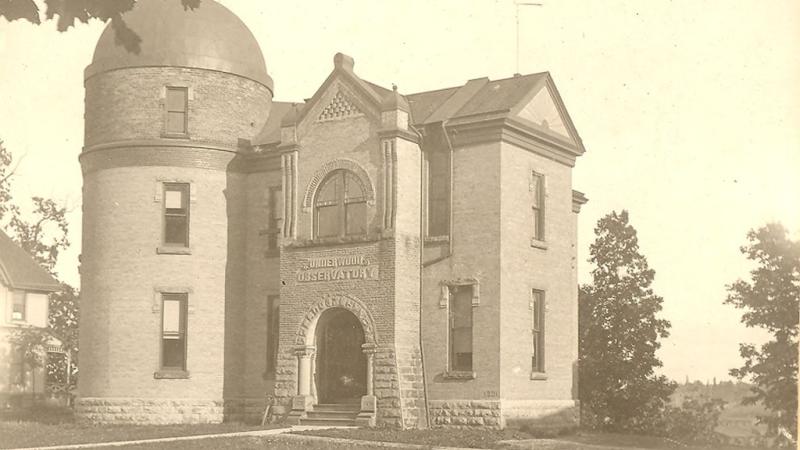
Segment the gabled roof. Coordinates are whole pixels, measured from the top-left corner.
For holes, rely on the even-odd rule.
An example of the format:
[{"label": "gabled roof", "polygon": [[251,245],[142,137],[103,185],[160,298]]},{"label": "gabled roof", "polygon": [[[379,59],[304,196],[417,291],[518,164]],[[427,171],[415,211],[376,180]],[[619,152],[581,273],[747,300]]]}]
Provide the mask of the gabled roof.
[{"label": "gabled roof", "polygon": [[[471,80],[462,86],[412,94],[407,96],[411,109],[412,123],[418,126],[442,122],[461,123],[499,118],[508,118],[520,123],[539,133],[573,147],[578,155],[585,151],[580,138],[566,110],[549,73],[545,72],[527,75],[517,75],[513,77],[494,81],[484,78]],[[532,114],[525,108],[535,101],[538,109],[544,108],[556,115],[560,126],[563,122],[563,133],[548,128],[545,121],[536,122],[531,120]]]},{"label": "gabled roof", "polygon": [[59,283],[26,252],[15,243],[10,237],[0,230],[0,279],[13,289],[53,292],[60,289]]},{"label": "gabled roof", "polygon": [[566,110],[549,73],[545,72],[526,75],[516,75],[512,77],[493,81],[485,77],[471,80],[460,86],[400,96],[394,91],[360,78],[353,71],[353,58],[339,53],[334,58],[334,69],[312,98],[300,104],[274,102],[268,121],[251,143],[256,146],[280,143],[280,126],[298,126],[311,111],[319,109],[318,105],[330,85],[338,80],[347,82],[353,92],[363,99],[370,109],[383,105],[391,95],[396,95],[396,104],[405,104],[404,99],[410,112],[410,123],[418,127],[438,123],[447,123],[451,126],[469,126],[491,120],[501,120],[520,129],[575,156],[585,152],[582,142]]}]

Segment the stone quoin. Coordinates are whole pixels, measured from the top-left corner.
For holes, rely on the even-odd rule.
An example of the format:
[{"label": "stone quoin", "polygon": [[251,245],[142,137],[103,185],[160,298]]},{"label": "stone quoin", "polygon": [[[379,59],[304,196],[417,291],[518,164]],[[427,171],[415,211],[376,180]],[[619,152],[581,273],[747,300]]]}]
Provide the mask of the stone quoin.
[{"label": "stone quoin", "polygon": [[85,72],[85,143],[80,159],[84,179],[80,380],[77,410],[80,417],[100,423],[194,423],[260,419],[268,405],[274,419],[296,424],[339,423],[420,428],[432,426],[502,428],[518,421],[563,428],[577,423],[577,214],[587,198],[572,189],[572,166],[585,149],[548,72],[500,79],[475,78],[461,86],[404,95],[357,77],[352,57],[336,53],[331,73],[305,103],[272,101],[275,88],[256,40],[239,18],[213,0],[203,0],[197,9],[185,9],[175,0],[139,0],[123,19],[142,40],[140,53],[130,53],[116,43],[112,27],[107,27]]}]

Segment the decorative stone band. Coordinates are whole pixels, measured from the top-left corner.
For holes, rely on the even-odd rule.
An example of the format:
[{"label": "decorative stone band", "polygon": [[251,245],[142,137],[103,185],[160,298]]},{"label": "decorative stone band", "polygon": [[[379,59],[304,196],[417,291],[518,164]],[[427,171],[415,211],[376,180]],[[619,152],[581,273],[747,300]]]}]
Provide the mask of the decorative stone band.
[{"label": "decorative stone band", "polygon": [[95,145],[85,148],[79,157],[83,175],[99,170],[121,167],[144,166],[164,166],[193,168],[237,172],[252,172],[258,170],[280,170],[280,158],[276,155],[252,155],[244,154],[238,149],[217,144],[195,141],[164,139],[152,139],[148,140],[138,140],[120,141]]},{"label": "decorative stone band", "polygon": [[307,212],[310,211],[313,204],[313,200],[319,186],[328,174],[335,170],[342,169],[351,171],[355,174],[365,195],[369,205],[375,205],[375,192],[374,185],[365,169],[357,162],[353,160],[343,158],[339,158],[326,163],[314,173],[307,187],[303,202],[303,210]]},{"label": "decorative stone band", "polygon": [[81,419],[95,423],[112,424],[160,424],[219,423],[223,421],[223,399],[191,399],[137,398],[79,398],[76,403],[76,415]]}]

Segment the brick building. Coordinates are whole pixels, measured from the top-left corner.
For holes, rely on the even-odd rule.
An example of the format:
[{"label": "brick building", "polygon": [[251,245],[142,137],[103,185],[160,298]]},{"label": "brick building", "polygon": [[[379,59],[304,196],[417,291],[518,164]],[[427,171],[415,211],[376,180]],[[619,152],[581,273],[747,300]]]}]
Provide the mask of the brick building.
[{"label": "brick building", "polygon": [[185,11],[175,0],[140,0],[124,19],[142,39],[140,53],[130,53],[115,43],[113,29],[107,27],[85,72],[86,104],[85,146],[80,158],[84,179],[81,352],[78,412],[91,420],[107,422],[202,422],[261,416],[268,401],[274,416],[292,423],[388,424],[405,427],[444,426],[501,426],[518,419],[558,425],[576,422],[577,301],[576,218],[585,196],[572,190],[571,169],[584,149],[548,72],[499,80],[473,79],[461,86],[407,95],[358,78],[351,57],[337,53],[330,75],[306,102],[273,102],[273,84],[256,41],[245,25],[221,4],[204,0],[198,9]]}]

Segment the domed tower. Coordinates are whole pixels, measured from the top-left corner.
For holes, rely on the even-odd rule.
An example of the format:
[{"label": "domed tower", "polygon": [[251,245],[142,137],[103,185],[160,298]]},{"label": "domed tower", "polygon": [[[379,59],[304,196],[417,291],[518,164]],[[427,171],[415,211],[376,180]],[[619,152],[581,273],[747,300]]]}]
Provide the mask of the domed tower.
[{"label": "domed tower", "polygon": [[211,0],[202,0],[198,9],[184,9],[178,0],[140,0],[122,18],[141,40],[139,52],[132,53],[116,43],[115,32],[109,25],[101,35],[91,64],[85,69],[85,145],[80,158],[83,175],[82,313],[80,331],[81,356],[78,413],[88,419],[101,422],[221,422],[227,371],[236,370],[225,362],[227,337],[237,327],[226,326],[226,313],[243,295],[246,176],[232,163],[240,156],[243,140],[249,140],[262,128],[270,113],[273,85],[258,44],[244,23],[226,8]]}]

